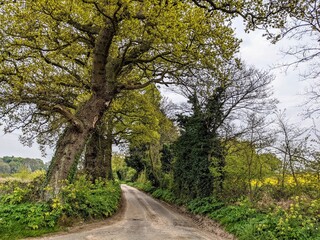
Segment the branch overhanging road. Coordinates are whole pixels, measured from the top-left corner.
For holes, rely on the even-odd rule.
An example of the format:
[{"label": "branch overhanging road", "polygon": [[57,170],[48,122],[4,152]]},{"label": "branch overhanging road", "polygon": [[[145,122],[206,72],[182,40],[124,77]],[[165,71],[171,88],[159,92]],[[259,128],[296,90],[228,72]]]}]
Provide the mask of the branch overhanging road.
[{"label": "branch overhanging road", "polygon": [[125,185],[121,185],[124,201],[124,209],[120,219],[110,225],[104,225],[88,230],[80,230],[77,232],[63,234],[47,237],[43,237],[40,239],[53,240],[137,240],[167,240],[174,239],[181,240],[185,239],[196,240],[221,240],[232,239],[228,237],[226,238],[202,229],[190,218],[163,203],[156,200],[144,193],[132,187]]}]

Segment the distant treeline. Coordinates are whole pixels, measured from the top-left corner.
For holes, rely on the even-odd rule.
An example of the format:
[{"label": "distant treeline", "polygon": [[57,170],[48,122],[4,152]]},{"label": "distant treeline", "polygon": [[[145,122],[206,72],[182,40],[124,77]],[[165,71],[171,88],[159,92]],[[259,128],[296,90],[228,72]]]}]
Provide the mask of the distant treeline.
[{"label": "distant treeline", "polygon": [[40,159],[28,158],[17,157],[11,156],[12,157],[6,156],[2,157],[0,157],[0,174],[9,174],[18,172],[22,170],[28,170],[31,172],[38,170],[46,169],[47,165]]}]

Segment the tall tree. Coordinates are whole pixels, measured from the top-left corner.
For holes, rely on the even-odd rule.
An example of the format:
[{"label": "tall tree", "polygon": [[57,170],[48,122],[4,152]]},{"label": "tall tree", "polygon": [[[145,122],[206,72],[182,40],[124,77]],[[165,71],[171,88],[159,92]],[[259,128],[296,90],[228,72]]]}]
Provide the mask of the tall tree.
[{"label": "tall tree", "polygon": [[[228,164],[235,168],[231,174],[229,171],[229,178],[233,179],[240,182],[238,186],[239,187],[245,190],[251,200],[253,199],[255,191],[254,186],[252,184],[252,180],[260,180],[267,175],[265,174],[272,171],[268,169],[275,164],[274,158],[271,154],[267,154],[275,140],[276,132],[268,126],[272,125],[271,118],[264,114],[250,113],[242,121],[245,126],[242,128],[246,130],[239,136],[238,140],[228,142],[228,154],[229,159]],[[234,162],[230,161],[230,157],[236,161]],[[232,173],[235,176],[230,176]],[[234,142],[235,146],[232,146]],[[230,166],[228,166],[229,170]]]},{"label": "tall tree", "polygon": [[269,31],[269,29],[279,28],[283,28],[285,24],[288,17],[292,16],[292,12],[296,12],[297,8],[308,3],[308,1],[302,0],[290,0],[268,1],[242,1],[226,0],[222,1],[206,0],[192,0],[196,5],[204,9],[206,9],[210,12],[218,10],[227,15],[235,16],[239,16],[247,22],[246,31],[253,30],[258,27],[266,30],[266,35],[274,40],[278,39],[281,35],[276,35]]},{"label": "tall tree", "polygon": [[167,117],[164,109],[165,105],[158,89],[154,86],[150,84],[146,89],[138,91],[137,93],[132,92],[128,93],[123,105],[118,104],[114,111],[116,118],[115,137],[117,142],[129,146],[129,156],[134,155],[136,156],[140,154],[140,158],[144,160],[144,168],[147,174],[155,184],[159,184],[162,173],[161,169],[160,150],[163,144],[174,142],[173,141],[177,138],[178,132],[172,121]]},{"label": "tall tree", "polygon": [[127,166],[132,168],[136,170],[136,174],[134,175],[132,180],[137,180],[138,177],[141,172],[146,169],[146,155],[147,147],[146,145],[142,145],[138,147],[130,147],[129,150],[129,155],[125,157],[125,161]]},{"label": "tall tree", "polygon": [[[121,91],[142,88],[152,82],[174,81],[192,66],[196,68],[209,63],[217,72],[225,61],[230,59],[239,46],[230,27],[230,19],[239,15],[243,16],[250,28],[262,23],[260,15],[266,9],[268,14],[263,14],[263,19],[271,14],[283,18],[277,4],[271,1],[261,7],[261,1],[230,1],[216,6],[213,1],[195,1],[193,5],[188,1],[176,1],[94,0],[71,1],[36,0],[31,2],[17,1],[6,1],[1,4],[0,53],[0,76],[1,92],[0,115],[7,123],[7,131],[21,126],[28,136],[25,141],[32,140],[36,136],[42,144],[49,142],[54,143],[55,137],[59,137],[48,173],[46,184],[53,188],[53,194],[58,193],[61,186],[60,180],[71,179],[70,171],[74,168],[86,142],[112,101]],[[206,2],[211,8],[203,7],[200,2]],[[270,21],[271,26],[278,21]],[[47,197],[53,196],[47,192]],[[258,19],[257,23],[251,19]]]},{"label": "tall tree", "polygon": [[320,73],[318,69],[319,67],[318,61],[320,52],[319,42],[320,30],[319,14],[320,0],[312,0],[310,1],[299,1],[295,8],[290,15],[290,19],[286,22],[284,26],[281,30],[281,38],[286,38],[293,39],[298,41],[295,46],[289,46],[285,53],[293,57],[294,61],[286,65],[287,67],[292,66],[297,66],[302,63],[310,63],[309,71],[302,73],[304,77],[311,78],[318,78]]},{"label": "tall tree", "polygon": [[223,183],[225,176],[225,155],[226,151],[225,146],[230,139],[234,138],[238,138],[246,133],[247,129],[243,128],[245,119],[247,115],[253,113],[266,114],[275,108],[276,100],[272,98],[272,93],[270,85],[273,78],[265,72],[259,71],[253,68],[247,68],[243,63],[236,61],[225,65],[223,70],[218,74],[204,68],[200,70],[194,70],[194,74],[182,79],[182,90],[184,95],[190,98],[195,91],[197,94],[197,102],[199,105],[199,109],[202,113],[202,121],[205,121],[207,130],[210,135],[210,143],[211,149],[208,153],[208,158],[212,159],[215,170],[215,191],[221,194],[223,187]]},{"label": "tall tree", "polygon": [[172,165],[174,156],[173,152],[172,147],[171,145],[164,144],[161,150],[160,151],[161,155],[160,159],[161,163],[161,171],[165,173],[169,173],[172,169]]},{"label": "tall tree", "polygon": [[286,56],[290,56],[288,62],[281,65],[287,70],[293,68],[299,68],[299,73],[301,78],[304,79],[312,80],[310,86],[306,91],[307,99],[304,105],[304,112],[307,117],[318,116],[320,111],[319,103],[320,95],[320,88],[319,79],[320,73],[319,68],[320,46],[319,42],[320,34],[320,20],[319,22],[320,15],[319,11],[320,5],[320,0],[304,0],[300,1],[297,1],[295,8],[291,10],[290,16],[281,29],[274,34],[270,35],[272,39],[276,41],[280,40],[287,41],[289,38],[291,44],[284,49],[283,52]]},{"label": "tall tree", "polygon": [[[226,176],[224,192],[224,196],[229,196],[233,198],[236,198],[240,196],[248,195],[251,200],[255,196],[256,190],[259,184],[264,181],[266,177],[273,176],[275,172],[279,171],[281,168],[281,160],[276,157],[276,155],[267,152],[263,153],[259,153],[259,149],[251,143],[253,142],[246,141],[233,140],[228,142],[227,147],[226,162],[225,173],[226,171]],[[252,184],[255,182],[257,184]]]},{"label": "tall tree", "polygon": [[[1,115],[15,117],[18,122],[29,122],[31,127],[36,122],[43,127],[45,132],[50,130],[56,119],[64,119],[57,129],[60,134],[55,153],[48,171],[46,184],[53,188],[54,195],[59,192],[61,185],[60,181],[71,177],[70,172],[74,168],[88,138],[114,98],[123,90],[130,90],[144,87],[152,82],[169,81],[184,72],[190,64],[196,66],[209,62],[217,69],[226,59],[230,59],[238,47],[238,43],[232,35],[234,31],[223,21],[227,18],[218,12],[209,17],[206,11],[182,1],[159,2],[150,0],[146,1],[120,1],[116,0],[105,2],[101,0],[87,1],[58,1],[37,0],[30,2],[6,2],[1,5],[1,59]],[[24,119],[18,116],[23,111]],[[47,197],[53,196],[48,193]],[[87,93],[85,97],[80,96]]]},{"label": "tall tree", "polygon": [[113,179],[112,166],[112,157],[113,131],[113,127],[112,118],[108,118],[108,120],[104,122],[99,123],[92,133],[87,143],[85,148],[84,161],[84,171],[88,176],[92,182],[95,182],[98,178],[111,180]]},{"label": "tall tree", "polygon": [[196,96],[194,93],[194,97],[190,97],[190,101],[192,105],[192,116],[182,116],[181,114],[178,120],[180,128],[182,128],[181,135],[175,144],[175,148],[176,160],[174,166],[174,189],[176,193],[180,198],[185,199],[210,196],[213,189],[213,178],[209,168],[211,164],[211,161],[208,156],[211,150],[211,140],[215,137],[208,127],[206,119]]}]

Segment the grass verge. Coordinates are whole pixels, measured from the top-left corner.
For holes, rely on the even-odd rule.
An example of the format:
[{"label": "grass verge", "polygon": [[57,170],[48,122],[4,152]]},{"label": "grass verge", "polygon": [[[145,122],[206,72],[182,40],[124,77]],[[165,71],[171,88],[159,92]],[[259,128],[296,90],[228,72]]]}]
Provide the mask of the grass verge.
[{"label": "grass verge", "polygon": [[227,231],[235,236],[240,240],[320,240],[320,199],[316,200],[312,200],[301,197],[297,197],[290,199],[287,204],[277,204],[273,202],[269,204],[264,204],[252,203],[246,199],[231,203],[223,202],[212,197],[197,199],[187,202],[183,200],[176,198],[172,192],[166,189],[157,189],[150,186],[149,184],[145,185],[141,183],[132,183],[131,185],[149,193],[154,197],[170,203],[186,206],[187,210],[192,213],[205,215],[221,224]]}]

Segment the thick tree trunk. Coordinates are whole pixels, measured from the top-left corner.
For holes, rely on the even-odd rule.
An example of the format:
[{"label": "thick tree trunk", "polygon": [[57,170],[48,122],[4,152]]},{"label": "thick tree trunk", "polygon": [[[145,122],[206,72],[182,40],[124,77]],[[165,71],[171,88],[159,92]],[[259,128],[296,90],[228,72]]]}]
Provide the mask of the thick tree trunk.
[{"label": "thick tree trunk", "polygon": [[108,61],[109,52],[116,29],[114,22],[109,21],[104,28],[101,28],[95,40],[95,45],[93,51],[92,75],[91,82],[92,94],[91,98],[80,107],[74,117],[70,120],[71,122],[70,126],[66,128],[65,132],[60,138],[57,144],[56,150],[47,174],[45,185],[44,199],[48,200],[60,192],[61,187],[64,185],[64,180],[71,179],[75,173],[77,166],[78,160],[84,148],[86,142],[95,128],[97,122],[99,122],[112,100],[116,95],[115,86],[116,74],[120,67],[111,59]]},{"label": "thick tree trunk", "polygon": [[112,134],[112,127],[110,122],[113,122],[108,120],[109,124],[102,123],[96,128],[91,136],[86,148],[84,167],[84,171],[90,178],[92,182],[100,178],[105,179],[109,179],[109,180],[113,179],[111,160],[112,162],[112,141],[113,143]]},{"label": "thick tree trunk", "polygon": [[86,142],[95,126],[96,122],[101,118],[107,106],[105,98],[100,98],[95,95],[94,94],[81,109],[76,116],[82,123],[81,127],[73,125],[67,127],[57,144],[55,153],[48,171],[45,184],[46,189],[44,193],[44,199],[47,200],[58,194],[66,179],[71,181],[76,171],[79,158],[84,148]]},{"label": "thick tree trunk", "polygon": [[95,129],[90,138],[86,146],[85,152],[84,167],[84,171],[92,182],[95,182],[98,178],[102,178],[105,179],[106,175],[105,176],[106,172],[104,168],[105,164],[104,161],[104,157],[101,150],[103,147],[103,135],[99,134],[100,129]]},{"label": "thick tree trunk", "polygon": [[112,119],[110,119],[107,126],[106,133],[106,146],[105,153],[106,163],[106,167],[107,173],[106,171],[106,176],[108,180],[113,180],[112,163],[112,151],[113,137],[113,133],[112,135],[113,130]]}]

